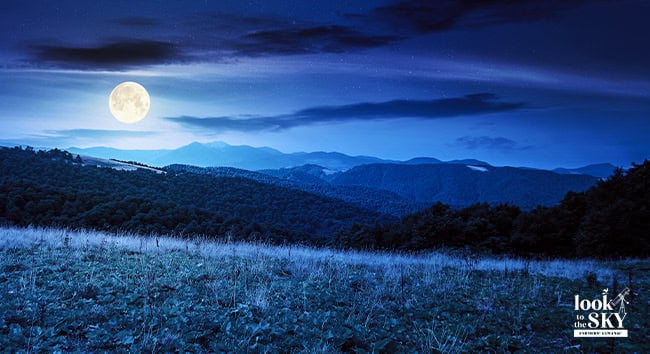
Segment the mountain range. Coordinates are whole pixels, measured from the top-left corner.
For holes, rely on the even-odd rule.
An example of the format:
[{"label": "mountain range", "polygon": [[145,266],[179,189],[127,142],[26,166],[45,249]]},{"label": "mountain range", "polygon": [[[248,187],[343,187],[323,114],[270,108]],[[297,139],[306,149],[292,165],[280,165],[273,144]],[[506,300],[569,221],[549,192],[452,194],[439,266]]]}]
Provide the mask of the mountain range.
[{"label": "mountain range", "polygon": [[311,164],[319,165],[335,171],[345,170],[359,165],[388,161],[377,158],[365,156],[349,156],[338,152],[284,153],[268,147],[235,146],[220,142],[206,143],[200,143],[196,142],[173,150],[125,150],[103,147],[96,147],[83,149],[75,148],[66,149],[72,153],[91,156],[129,161],[136,161],[159,167],[175,164],[182,164],[203,167],[232,167],[249,170],[276,169]]},{"label": "mountain range", "polygon": [[612,175],[612,174],[616,168],[614,165],[607,163],[601,163],[597,164],[593,164],[578,168],[571,169],[565,168],[556,168],[551,171],[561,174],[580,174],[589,175],[601,178],[606,178]]},{"label": "mountain range", "polygon": [[252,171],[228,167],[202,167],[177,164],[156,168],[135,162],[76,156],[66,151],[15,147],[0,149],[0,223],[19,226],[52,226],[187,237],[213,237],[231,240],[251,240],[264,242],[333,245],[340,247],[421,250],[439,247],[467,247],[494,252],[527,255],[610,257],[614,248],[617,255],[647,255],[647,221],[648,201],[647,184],[650,161],[633,165],[628,171],[618,170],[605,181],[593,176],[520,168],[461,163],[371,163],[336,172],[314,164],[289,168]]},{"label": "mountain range", "polygon": [[355,167],[347,171],[336,174],[329,180],[332,185],[357,186],[390,191],[415,204],[432,204],[439,201],[454,207],[466,207],[475,203],[506,204],[516,205],[524,209],[531,209],[539,205],[548,206],[559,203],[568,191],[581,192],[597,183],[598,178],[586,175],[562,175],[549,171],[502,167],[449,164],[430,164],[412,165],[390,164],[369,164]]},{"label": "mountain range", "polygon": [[100,147],[84,149],[70,148],[70,153],[124,161],[135,161],[155,166],[167,166],[166,170],[204,174],[220,177],[238,177],[337,199],[380,213],[400,216],[411,213],[438,202],[461,208],[477,203],[499,204],[504,203],[516,205],[524,209],[531,209],[537,206],[548,206],[558,204],[568,191],[581,192],[594,185],[602,178],[609,176],[616,168],[610,164],[598,164],[575,169],[557,169],[552,171],[528,168],[495,167],[484,161],[473,159],[444,161],[431,157],[419,157],[404,161],[387,160],[368,156],[351,156],[336,152],[314,152],[284,153],[268,147],[234,146],[219,142],[205,144],[193,143],[174,150],[122,150]]},{"label": "mountain range", "polygon": [[[454,164],[478,166],[491,166],[487,162],[474,159],[444,161],[431,157],[419,157],[404,161],[392,160],[369,156],[351,156],[337,152],[307,152],[285,153],[269,147],[253,147],[245,145],[230,145],[222,142],[202,143],[195,142],[177,149],[145,150],[126,150],[104,147],[78,148],[73,147],[66,150],[74,154],[87,155],[107,159],[114,159],[126,161],[135,161],[154,166],[162,167],[174,164],[181,164],[202,167],[231,167],[249,170],[263,170],[291,168],[307,165],[316,165],[324,168],[324,173],[330,173],[348,170],[354,167],[363,165],[381,163],[412,165],[431,164]],[[558,168],[552,171],[561,174],[585,174],[600,178],[604,178],[610,175],[616,167],[608,163],[602,163],[572,169],[566,168]]]},{"label": "mountain range", "polygon": [[385,214],[400,216],[420,210],[438,202],[461,208],[477,203],[502,204],[516,205],[524,209],[531,209],[539,205],[550,206],[559,203],[568,191],[581,192],[596,184],[599,179],[588,175],[558,174],[551,171],[502,167],[449,164],[422,164],[416,165],[380,163],[357,166],[347,171],[333,172],[317,165],[307,165],[291,168],[252,171],[227,167],[201,167],[176,164],[165,167],[168,172],[189,172],[197,174],[206,174],[218,177],[233,177],[244,178],[341,200],[360,207]]},{"label": "mountain range", "polygon": [[332,240],[336,232],[356,224],[371,224],[395,221],[394,217],[347,203],[341,200],[236,175],[235,173],[219,176],[176,169],[158,170],[140,165],[90,159],[82,160],[66,151],[56,149],[48,151],[16,148],[0,148],[0,224],[58,226],[116,231],[128,231],[142,234],[207,235],[223,237],[233,233],[239,239],[252,239],[279,242],[308,242],[312,244]]}]

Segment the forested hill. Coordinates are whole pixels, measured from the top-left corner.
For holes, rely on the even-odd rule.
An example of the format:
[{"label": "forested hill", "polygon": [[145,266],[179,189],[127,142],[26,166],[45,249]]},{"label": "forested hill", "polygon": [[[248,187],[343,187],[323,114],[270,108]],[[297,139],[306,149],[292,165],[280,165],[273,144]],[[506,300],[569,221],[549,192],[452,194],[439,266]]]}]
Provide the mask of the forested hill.
[{"label": "forested hill", "polygon": [[[309,191],[320,195],[325,191],[336,191],[325,195],[358,204],[363,207],[399,216],[418,211],[438,202],[457,208],[462,208],[478,203],[515,205],[526,210],[530,210],[540,205],[546,206],[557,205],[568,191],[581,192],[596,184],[599,178],[590,175],[576,174],[569,170],[564,174],[528,168],[496,167],[477,160],[466,160],[443,162],[425,158],[420,158],[402,163],[376,163],[358,166],[346,171],[332,171],[320,166],[308,165],[276,170],[260,170],[259,172],[296,185],[312,186]],[[338,191],[353,191],[353,195],[364,196],[357,199],[349,199],[346,194]],[[371,203],[363,201],[376,201]]]},{"label": "forested hill", "polygon": [[593,257],[607,258],[630,257],[648,257],[650,253],[650,161],[646,161],[624,172],[618,168],[612,176],[583,192],[569,192],[556,207],[539,207],[527,212],[511,205],[498,205],[478,204],[459,210],[440,203],[420,212],[406,216],[397,224],[370,227],[358,225],[338,234],[337,243],[347,247],[358,247],[362,245],[374,248],[419,250],[443,247],[468,248],[484,252],[513,254],[528,256]]},{"label": "forested hill", "polygon": [[51,225],[90,228],[105,230],[163,234],[221,236],[228,234],[239,239],[258,239],[276,242],[305,242],[313,244],[329,243],[337,230],[349,227],[354,223],[373,224],[394,220],[387,216],[334,199],[243,178],[221,177],[183,172],[160,174],[145,170],[125,171],[87,166],[77,157],[61,150],[41,151],[1,148],[0,153],[0,223],[19,225]]},{"label": "forested hill", "polygon": [[529,256],[596,257],[647,257],[650,253],[650,160],[625,171],[620,170],[584,192],[568,192],[558,205],[523,211],[518,206],[477,204],[461,209],[438,203],[422,211],[408,215],[399,220],[340,200],[246,178],[193,172],[189,169],[170,168],[164,173],[142,169],[127,171],[89,166],[80,158],[61,150],[41,151],[1,148],[0,153],[0,224],[58,226],[151,234],[221,237],[228,235],[240,240],[261,240],[273,242],[302,242],[314,245],[325,244],[340,247],[421,250],[448,247]]},{"label": "forested hill", "polygon": [[399,217],[418,211],[429,206],[428,203],[418,203],[407,200],[393,192],[361,186],[347,185],[334,185],[314,176],[304,173],[300,174],[299,178],[294,179],[278,173],[279,172],[291,171],[293,177],[297,171],[310,165],[295,168],[279,170],[251,171],[228,167],[202,167],[175,164],[165,167],[168,172],[190,172],[198,174],[206,174],[221,177],[238,177],[255,180],[262,183],[276,185],[344,201],[362,208]]},{"label": "forested hill", "polygon": [[439,202],[455,207],[464,207],[481,202],[492,204],[506,203],[530,210],[539,205],[548,206],[558,204],[568,191],[583,191],[597,183],[598,178],[586,175],[562,175],[550,171],[483,165],[479,165],[447,164],[420,164],[414,165],[392,164],[374,164],[358,166],[345,172],[333,175],[330,182],[335,185],[354,185],[390,191],[414,203],[426,203],[430,205]]}]

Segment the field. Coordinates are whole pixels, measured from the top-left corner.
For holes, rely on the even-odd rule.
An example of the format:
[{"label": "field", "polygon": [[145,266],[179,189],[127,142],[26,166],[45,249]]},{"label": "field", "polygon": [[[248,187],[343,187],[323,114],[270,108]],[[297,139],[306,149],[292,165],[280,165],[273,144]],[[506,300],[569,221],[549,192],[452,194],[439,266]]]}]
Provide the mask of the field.
[{"label": "field", "polygon": [[[203,352],[425,352],[650,352],[649,260],[602,261],[590,260],[533,260],[481,257],[470,254],[440,252],[413,254],[377,253],[252,244],[106,234],[81,230],[2,228],[0,232],[0,346],[8,351],[161,352],[180,351]],[[574,294],[595,298],[604,288],[621,289],[625,286],[633,287],[625,323],[631,337],[618,339],[574,339],[572,326],[576,314],[573,308]]]}]

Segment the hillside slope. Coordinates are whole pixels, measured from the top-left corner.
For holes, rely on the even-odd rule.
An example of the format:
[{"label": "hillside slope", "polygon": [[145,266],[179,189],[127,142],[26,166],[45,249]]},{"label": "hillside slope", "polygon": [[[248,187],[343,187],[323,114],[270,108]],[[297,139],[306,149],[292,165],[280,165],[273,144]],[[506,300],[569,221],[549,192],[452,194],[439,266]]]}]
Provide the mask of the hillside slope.
[{"label": "hillside slope", "polygon": [[396,224],[371,227],[357,225],[338,234],[337,242],[348,247],[366,247],[382,249],[398,249],[420,250],[444,247],[459,248],[470,248],[478,252],[515,254],[528,257],[596,257],[609,259],[617,257],[647,257],[650,253],[650,239],[647,234],[650,229],[650,160],[640,164],[634,164],[628,171],[618,170],[606,180],[602,180],[584,192],[568,192],[559,204],[551,207],[539,207],[525,212],[512,205],[500,205],[476,204],[459,210],[440,203],[419,212],[405,216]]},{"label": "hillside slope", "polygon": [[527,209],[533,208],[539,205],[556,205],[570,191],[583,191],[596,183],[598,179],[592,176],[580,175],[561,175],[549,171],[521,169],[509,167],[479,166],[455,164],[427,164],[413,165],[391,164],[372,164],[360,166],[336,175],[331,179],[331,183],[337,185],[353,185],[385,190],[393,192],[413,202],[431,204],[439,202],[458,207],[462,207],[481,202],[493,204],[508,203]]},{"label": "hillside slope", "polygon": [[137,161],[159,167],[175,164],[183,164],[204,167],[232,167],[250,170],[275,169],[312,164],[322,165],[335,170],[345,170],[358,165],[381,162],[386,161],[378,158],[363,156],[351,156],[335,152],[311,152],[283,153],[272,148],[264,147],[253,147],[245,145],[231,145],[220,142],[206,143],[195,142],[177,149],[165,150],[125,150],[103,147],[83,148],[69,148],[68,151],[77,154],[96,156],[107,159],[111,158],[130,161]]},{"label": "hillside slope", "polygon": [[278,242],[301,241],[318,244],[329,241],[337,230],[355,223],[370,224],[381,223],[392,218],[335,199],[240,177],[219,177],[183,172],[161,174],[145,170],[126,171],[82,165],[68,153],[57,150],[34,152],[15,148],[0,150],[0,222],[21,225],[57,225],[112,230],[127,230],[140,233],[173,233],[214,237],[228,234],[238,238],[254,238]]},{"label": "hillside slope", "polygon": [[[319,169],[316,165],[307,165],[295,168],[274,170],[263,170],[258,172],[228,167],[200,167],[176,164],[165,167],[169,171],[185,171],[200,174],[206,174],[218,177],[237,177],[251,179],[263,183],[270,184],[315,194],[344,201],[365,209],[371,210],[381,213],[396,216],[400,216],[420,210],[429,205],[415,203],[392,192],[368,187],[349,185],[334,185],[321,178],[317,177]],[[311,170],[311,173],[304,172],[306,168]]]},{"label": "hillside slope", "polygon": [[[587,352],[649,352],[650,319],[643,310],[648,300],[648,261],[609,262],[467,257],[438,253],[410,255],[264,245],[141,237],[72,230],[0,228],[0,278],[4,291],[0,292],[0,347],[7,352],[255,352],[334,352],[419,353],[572,352],[566,348],[579,348]],[[612,278],[622,279],[633,277],[636,296],[627,303],[630,337],[619,341],[573,338],[569,318],[576,318],[571,303],[575,294],[599,295],[603,288],[612,287]]]}]

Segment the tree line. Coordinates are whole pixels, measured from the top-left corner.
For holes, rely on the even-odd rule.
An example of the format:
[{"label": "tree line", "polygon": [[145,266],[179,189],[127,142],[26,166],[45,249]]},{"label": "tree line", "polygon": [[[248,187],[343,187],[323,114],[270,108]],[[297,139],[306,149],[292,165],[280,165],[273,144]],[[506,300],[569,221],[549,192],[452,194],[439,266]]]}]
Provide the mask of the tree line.
[{"label": "tree line", "polygon": [[81,159],[61,150],[39,151],[17,148],[2,148],[0,152],[0,223],[23,226],[32,225],[83,228],[111,231],[126,231],[141,234],[163,234],[187,236],[223,237],[227,234],[242,240],[258,240],[275,243],[300,242],[319,245],[329,242],[337,229],[350,227],[354,223],[371,223],[377,220],[392,220],[386,216],[330,198],[236,177],[221,177],[174,171],[162,174],[147,170],[123,171],[84,165]]},{"label": "tree line", "polygon": [[343,248],[421,251],[442,248],[460,248],[480,252],[526,256],[591,257],[647,257],[650,252],[650,164],[647,160],[625,171],[619,169],[611,176],[584,192],[569,192],[558,205],[525,211],[514,205],[480,203],[460,209],[437,203],[423,210],[398,219],[331,198],[238,177],[222,177],[171,170],[161,174],[146,170],[122,171],[85,165],[80,157],[61,150],[37,151],[30,148],[1,148],[0,153],[0,224],[54,226],[130,232],[141,234],[165,234],[181,236],[233,237],[239,240],[257,240],[274,243],[294,242]]},{"label": "tree line", "polygon": [[482,202],[462,209],[457,209],[438,203],[422,211],[405,216],[397,223],[371,226],[358,224],[337,233],[336,242],[342,247],[380,249],[394,249],[415,251],[442,248],[467,248],[475,251],[496,254],[510,254],[531,257],[545,256],[560,257],[596,257],[600,258],[643,257],[650,255],[650,160],[634,165],[628,170],[617,169],[613,175],[584,192],[569,192],[558,205],[550,207],[539,206],[530,211],[523,211],[516,206],[502,204],[492,206]]}]

